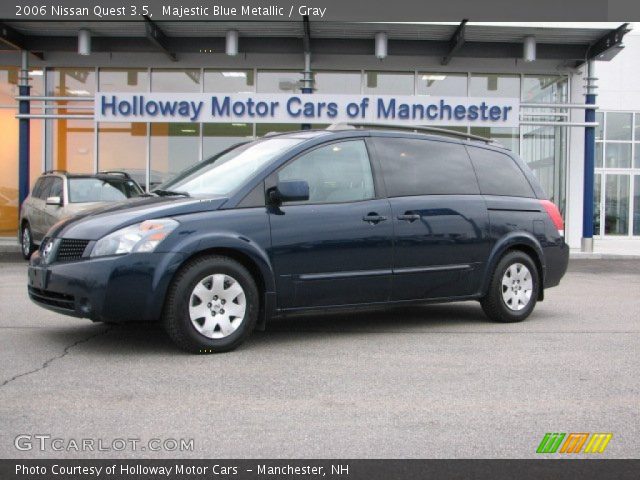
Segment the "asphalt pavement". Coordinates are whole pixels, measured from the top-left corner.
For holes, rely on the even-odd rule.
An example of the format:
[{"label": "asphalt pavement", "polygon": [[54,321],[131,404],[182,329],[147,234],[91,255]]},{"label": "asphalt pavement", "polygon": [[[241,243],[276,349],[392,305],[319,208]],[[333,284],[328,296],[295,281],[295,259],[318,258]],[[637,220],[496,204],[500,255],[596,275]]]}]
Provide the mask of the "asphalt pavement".
[{"label": "asphalt pavement", "polygon": [[157,325],[106,326],[45,311],[30,302],[26,292],[26,265],[7,257],[0,260],[0,458],[82,458],[161,457],[228,458],[511,458],[540,457],[534,452],[546,432],[611,432],[613,436],[602,458],[638,457],[640,450],[640,260],[571,260],[570,269],[560,286],[549,290],[530,318],[520,324],[496,324],[487,320],[476,302],[403,308],[353,314],[311,315],[273,321],[266,332],[257,332],[235,352],[218,355],[189,355],[177,350]]}]

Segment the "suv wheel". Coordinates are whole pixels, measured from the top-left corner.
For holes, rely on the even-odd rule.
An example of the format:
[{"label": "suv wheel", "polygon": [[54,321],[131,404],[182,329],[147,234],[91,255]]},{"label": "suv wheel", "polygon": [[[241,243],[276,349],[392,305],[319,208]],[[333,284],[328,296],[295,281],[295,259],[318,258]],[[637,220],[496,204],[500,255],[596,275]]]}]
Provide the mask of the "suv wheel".
[{"label": "suv wheel", "polygon": [[255,327],[259,309],[259,294],[254,280],[246,268],[234,260],[227,257],[217,256],[206,256],[190,261],[178,273],[169,290],[163,313],[163,323],[170,337],[180,348],[195,353],[218,353],[232,350],[245,340]]},{"label": "suv wheel", "polygon": [[24,259],[27,261],[35,250],[35,245],[33,244],[33,240],[32,235],[29,224],[25,223],[22,228],[21,233],[21,252]]},{"label": "suv wheel", "polygon": [[522,251],[511,251],[502,258],[496,267],[491,280],[488,293],[481,300],[481,305],[486,315],[492,320],[505,323],[521,321],[528,317],[533,310],[537,301],[539,289],[539,277],[537,269],[531,257]]}]

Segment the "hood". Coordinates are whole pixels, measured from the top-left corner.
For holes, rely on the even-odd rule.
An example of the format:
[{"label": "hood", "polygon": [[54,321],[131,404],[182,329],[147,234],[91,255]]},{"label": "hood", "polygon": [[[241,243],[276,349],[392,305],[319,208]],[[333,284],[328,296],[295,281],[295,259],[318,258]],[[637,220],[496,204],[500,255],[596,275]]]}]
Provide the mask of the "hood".
[{"label": "hood", "polygon": [[127,226],[151,219],[166,217],[173,217],[191,213],[218,210],[226,201],[227,197],[188,198],[177,196],[167,196],[165,197],[139,197],[116,203],[112,203],[87,210],[59,222],[52,227],[46,236],[91,240],[96,240],[111,232]]}]

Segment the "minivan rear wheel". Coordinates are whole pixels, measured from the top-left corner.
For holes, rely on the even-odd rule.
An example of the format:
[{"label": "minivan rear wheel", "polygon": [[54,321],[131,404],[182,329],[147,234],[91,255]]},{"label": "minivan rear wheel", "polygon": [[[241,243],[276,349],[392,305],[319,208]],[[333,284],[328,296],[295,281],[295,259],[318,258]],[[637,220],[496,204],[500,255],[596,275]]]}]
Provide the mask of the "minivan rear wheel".
[{"label": "minivan rear wheel", "polygon": [[529,255],[521,251],[510,251],[501,258],[494,271],[487,294],[481,300],[481,305],[486,315],[494,321],[506,323],[522,321],[530,315],[534,308],[537,301],[539,290],[539,275],[535,264]]},{"label": "minivan rear wheel", "polygon": [[35,246],[33,242],[33,239],[29,224],[25,223],[22,227],[21,232],[21,251],[22,255],[25,260],[29,260],[32,254],[35,250]]},{"label": "minivan rear wheel", "polygon": [[166,330],[171,338],[180,348],[193,353],[215,353],[233,350],[245,340],[255,327],[259,310],[259,296],[255,281],[247,269],[237,261],[227,257],[212,255],[194,259],[185,265],[176,276],[169,290],[163,313],[163,322]]}]

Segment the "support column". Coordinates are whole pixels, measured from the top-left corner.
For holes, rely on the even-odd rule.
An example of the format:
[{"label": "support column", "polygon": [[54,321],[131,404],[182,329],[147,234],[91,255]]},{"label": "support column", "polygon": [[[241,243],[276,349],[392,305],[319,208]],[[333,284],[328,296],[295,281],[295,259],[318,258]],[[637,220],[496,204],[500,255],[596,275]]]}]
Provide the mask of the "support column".
[{"label": "support column", "polygon": [[[20,206],[29,194],[30,180],[30,119],[26,118],[19,118],[19,158],[18,179],[19,201]],[[19,96],[26,97],[30,95],[29,74],[29,69],[28,60],[29,52],[24,49],[21,53],[21,66],[19,86]],[[29,100],[19,100],[19,113],[22,115],[30,113],[30,104]]]},{"label": "support column", "polygon": [[[310,52],[304,52],[304,61],[305,65],[304,67],[302,85],[301,92],[304,94],[313,94],[313,77],[311,69],[311,56]],[[311,129],[311,124],[301,124],[301,130],[307,130]]]},{"label": "support column", "polygon": [[[594,214],[594,203],[595,149],[595,127],[585,127],[584,164],[583,215],[583,232],[581,246],[582,252],[593,252],[593,244],[594,224],[593,220]],[[596,105],[596,95],[595,60],[589,60],[587,64],[586,91],[585,105]],[[595,122],[595,108],[585,108],[585,122]]]}]

